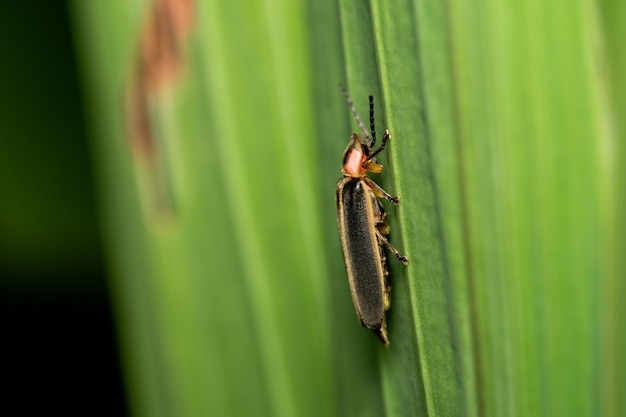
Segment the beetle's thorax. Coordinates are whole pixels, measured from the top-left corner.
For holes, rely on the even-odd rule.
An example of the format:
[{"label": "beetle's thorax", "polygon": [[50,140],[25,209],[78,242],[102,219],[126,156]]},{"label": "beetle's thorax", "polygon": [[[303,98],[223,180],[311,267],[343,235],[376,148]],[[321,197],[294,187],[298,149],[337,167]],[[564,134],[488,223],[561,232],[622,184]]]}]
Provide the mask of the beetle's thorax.
[{"label": "beetle's thorax", "polygon": [[349,143],[344,153],[342,169],[342,175],[350,177],[359,178],[366,175],[366,170],[363,166],[363,164],[367,159],[369,153],[366,145],[362,144],[356,134],[353,134]]}]

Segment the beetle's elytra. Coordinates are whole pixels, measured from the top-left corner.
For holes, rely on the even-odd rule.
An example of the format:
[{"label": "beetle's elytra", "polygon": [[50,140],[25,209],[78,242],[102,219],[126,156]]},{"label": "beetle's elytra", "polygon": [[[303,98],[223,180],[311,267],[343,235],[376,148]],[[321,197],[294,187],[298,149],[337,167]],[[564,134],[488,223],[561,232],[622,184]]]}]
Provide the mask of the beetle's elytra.
[{"label": "beetle's elytra", "polygon": [[384,149],[391,136],[389,131],[385,130],[380,147],[371,153],[376,140],[373,97],[369,96],[370,108],[370,133],[366,129],[345,89],[341,87],[353,114],[364,135],[364,143],[356,132],[351,135],[350,141],[343,155],[342,168],[343,177],[338,182],[336,192],[337,216],[340,236],[353,302],[362,325],[374,331],[385,345],[389,344],[386,329],[385,312],[389,307],[389,294],[390,290],[384,245],[388,248],[401,263],[408,264],[407,258],[399,254],[386,238],[389,233],[389,227],[385,220],[386,214],[378,198],[384,198],[397,205],[399,201],[399,197],[393,197],[368,177],[367,172],[380,173],[384,167],[376,163],[375,156]]}]

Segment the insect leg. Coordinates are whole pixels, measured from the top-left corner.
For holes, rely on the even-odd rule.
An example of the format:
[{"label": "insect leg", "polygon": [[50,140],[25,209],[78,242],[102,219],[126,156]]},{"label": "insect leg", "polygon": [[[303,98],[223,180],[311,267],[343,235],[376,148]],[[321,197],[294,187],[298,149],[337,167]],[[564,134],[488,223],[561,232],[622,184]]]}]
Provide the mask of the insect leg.
[{"label": "insect leg", "polygon": [[363,168],[367,171],[375,173],[379,173],[383,171],[383,166],[372,161],[367,161],[362,164]]},{"label": "insect leg", "polygon": [[393,253],[397,260],[403,264],[403,265],[407,265],[409,261],[408,260],[405,256],[400,255],[396,248],[392,246],[388,240],[386,238],[381,232],[377,230],[376,233],[379,240]]},{"label": "insect leg", "polygon": [[385,222],[380,222],[382,223],[378,223],[377,226],[376,226],[379,232],[384,235],[388,235],[390,233],[390,229],[389,225]]},{"label": "insect leg", "polygon": [[384,149],[388,140],[391,139],[391,133],[387,130],[385,130],[380,147],[375,151],[370,154],[368,158],[365,162],[366,163],[370,161],[379,153]]},{"label": "insect leg", "polygon": [[372,198],[372,203],[376,220],[376,227],[381,234],[386,235],[390,234],[390,228],[386,221],[386,213],[383,206],[377,198],[374,195]]},{"label": "insect leg", "polygon": [[361,178],[371,189],[374,195],[379,198],[384,198],[396,205],[400,204],[400,198],[396,196],[396,197],[392,196],[382,189],[381,187],[368,177]]}]

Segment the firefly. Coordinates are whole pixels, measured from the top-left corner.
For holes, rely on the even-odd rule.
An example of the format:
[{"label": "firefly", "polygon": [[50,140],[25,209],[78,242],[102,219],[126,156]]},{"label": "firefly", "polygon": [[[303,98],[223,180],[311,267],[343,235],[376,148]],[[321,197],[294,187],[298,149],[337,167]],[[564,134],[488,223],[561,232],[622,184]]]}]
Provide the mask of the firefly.
[{"label": "firefly", "polygon": [[379,199],[383,198],[398,206],[400,197],[393,197],[385,191],[368,176],[367,172],[380,173],[384,167],[376,162],[376,157],[385,147],[392,134],[385,129],[379,148],[371,152],[376,142],[376,133],[374,119],[374,103],[373,96],[369,96],[370,113],[370,133],[366,130],[353,102],[345,89],[341,86],[342,91],[358,124],[364,135],[363,142],[357,133],[352,134],[342,160],[342,177],[337,184],[336,194],[337,219],[344,258],[353,301],[362,326],[372,330],[387,347],[389,343],[386,329],[385,312],[390,306],[390,286],[386,262],[385,247],[404,265],[408,265],[408,259],[400,254],[388,241],[389,227],[386,221],[386,213]]}]

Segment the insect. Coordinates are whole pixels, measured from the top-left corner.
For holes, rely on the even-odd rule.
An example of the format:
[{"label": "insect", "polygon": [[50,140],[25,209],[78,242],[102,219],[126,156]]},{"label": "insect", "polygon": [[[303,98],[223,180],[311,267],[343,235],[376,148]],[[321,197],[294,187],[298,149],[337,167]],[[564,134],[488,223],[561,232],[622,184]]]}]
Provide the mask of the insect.
[{"label": "insect", "polygon": [[382,172],[383,166],[377,163],[375,158],[385,147],[392,134],[385,130],[380,147],[374,151],[370,151],[374,147],[376,140],[373,96],[369,96],[370,112],[370,134],[366,129],[347,91],[341,86],[342,91],[358,124],[364,135],[364,142],[355,132],[351,136],[350,141],[343,155],[342,166],[342,177],[337,184],[336,193],[337,217],[341,242],[353,301],[362,325],[374,331],[385,345],[389,344],[386,328],[385,311],[389,308],[390,298],[390,287],[384,247],[387,247],[401,264],[408,265],[408,259],[401,255],[389,242],[386,237],[389,233],[389,227],[385,220],[386,214],[378,198],[384,198],[396,205],[399,205],[399,197],[393,197],[367,176],[367,172],[378,173]]}]

